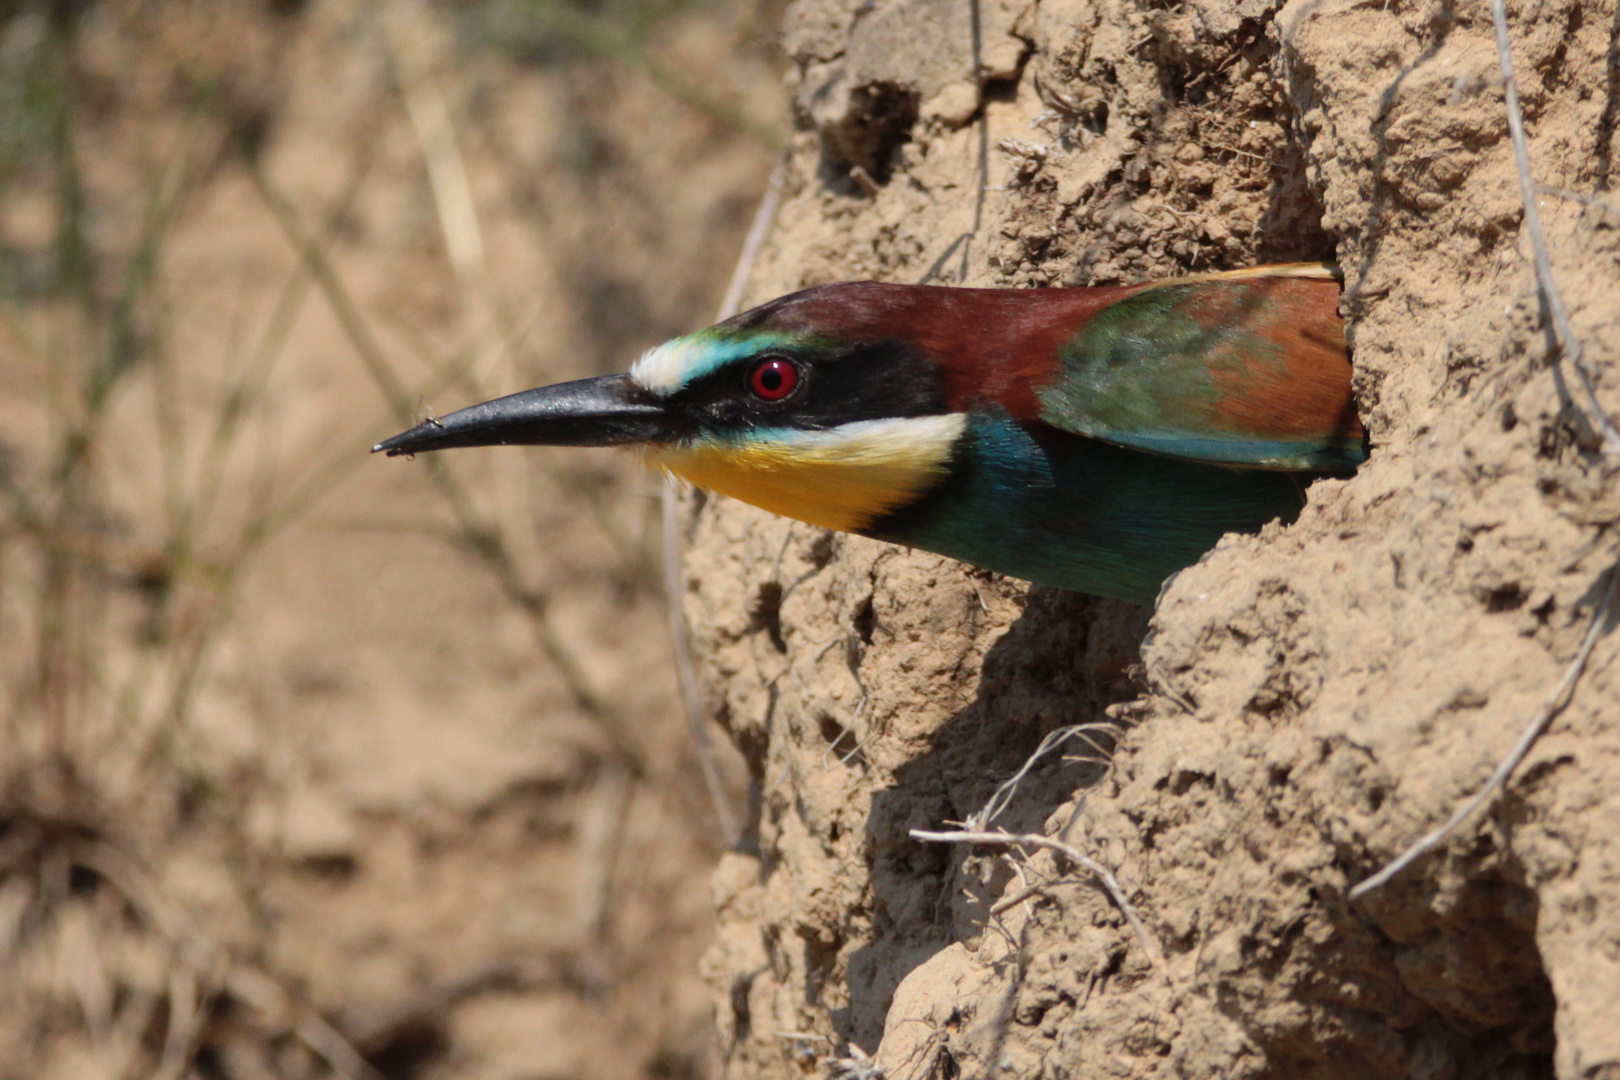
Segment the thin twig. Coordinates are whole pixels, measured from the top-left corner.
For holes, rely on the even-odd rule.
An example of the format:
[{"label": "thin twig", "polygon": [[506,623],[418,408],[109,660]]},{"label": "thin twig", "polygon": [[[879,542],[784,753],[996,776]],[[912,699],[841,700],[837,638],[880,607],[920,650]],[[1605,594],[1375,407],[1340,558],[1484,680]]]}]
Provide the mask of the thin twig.
[{"label": "thin twig", "polygon": [[[709,731],[698,696],[695,664],[686,614],[681,563],[679,485],[673,475],[666,475],[661,490],[662,536],[662,562],[667,608],[682,702],[718,825],[727,843],[734,843],[739,836],[737,825],[724,792]],[[724,321],[738,312],[750,274],[777,213],[786,173],[785,157],[773,169],[720,307],[716,321]]]},{"label": "thin twig", "polygon": [[[1576,371],[1588,401],[1595,424],[1604,439],[1606,453],[1620,453],[1620,433],[1596,397],[1593,380],[1555,280],[1539,217],[1538,189],[1532,173],[1515,80],[1504,0],[1492,0],[1491,5],[1500,68],[1504,82],[1505,104],[1525,214],[1525,227],[1531,240],[1538,285],[1543,301],[1552,317],[1557,343]],[[1581,645],[1556,687],[1533,717],[1509,754],[1501,761],[1481,789],[1438,828],[1418,839],[1378,872],[1350,889],[1349,898],[1358,899],[1384,884],[1424,854],[1434,849],[1479,809],[1494,798],[1556,716],[1567,706],[1595,645],[1605,632],[1620,576],[1620,563],[1609,570],[1610,581],[1601,602],[1595,607]]]},{"label": "thin twig", "polygon": [[1575,333],[1552,271],[1550,259],[1540,221],[1536,185],[1532,172],[1515,79],[1505,4],[1505,0],[1490,0],[1499,62],[1504,84],[1505,104],[1524,210],[1526,230],[1530,236],[1538,285],[1545,305],[1552,318],[1559,347],[1576,371],[1596,426],[1603,437],[1605,454],[1620,454],[1620,431],[1597,399],[1593,374],[1586,364],[1581,344]]},{"label": "thin twig", "polygon": [[1278,165],[1282,163],[1261,155],[1222,143],[1209,143],[1210,147],[1238,156],[1248,158],[1269,165]]},{"label": "thin twig", "polygon": [[860,1047],[852,1043],[846,1047],[848,1056],[834,1058],[829,1061],[829,1075],[839,1080],[886,1080],[886,1075],[881,1067]]},{"label": "thin twig", "polygon": [[1090,873],[1100,882],[1112,901],[1125,917],[1142,947],[1155,967],[1169,977],[1168,970],[1161,947],[1139,916],[1114,875],[1107,869],[1073,846],[1051,837],[1035,834],[960,831],[942,832],[912,830],[908,833],[913,839],[929,842],[1002,846],[1027,846],[1041,848],[1061,854]]},{"label": "thin twig", "polygon": [[737,824],[724,791],[708,726],[699,701],[695,665],[685,610],[680,540],[679,493],[676,478],[665,475],[661,490],[662,562],[666,593],[666,607],[675,654],[677,676],[682,704],[718,827],[726,844],[736,843],[739,835]]},{"label": "thin twig", "polygon": [[1614,209],[1614,204],[1601,197],[1582,193],[1538,182],[1535,187],[1539,193],[1570,201],[1577,202],[1585,206]]},{"label": "thin twig", "polygon": [[759,254],[774,222],[785,183],[787,162],[785,156],[778,160],[768,180],[766,189],[748,233],[717,315],[717,321],[724,321],[739,312],[744,292]]},{"label": "thin twig", "polygon": [[403,91],[406,107],[423,156],[442,234],[450,261],[470,302],[485,299],[486,261],[484,241],[465,165],[457,141],[448,103],[437,88],[412,78]]},{"label": "thin twig", "polygon": [[411,33],[411,20],[430,16],[424,6],[396,4],[389,9],[385,35],[408,115],[423,158],[447,255],[461,287],[465,317],[473,336],[485,353],[503,357],[510,364],[516,360],[516,348],[506,312],[492,289],[487,250],[465,158],[461,153],[451,106],[437,73],[455,69],[454,62],[435,54],[433,34]]},{"label": "thin twig", "polygon": [[152,1080],[179,1080],[190,1067],[196,1055],[197,1045],[203,1031],[208,1001],[199,994],[197,975],[191,967],[181,963],[168,974],[168,1015],[162,1057],[151,1075]]},{"label": "thin twig", "polygon": [[1077,738],[1088,743],[1102,755],[1107,752],[1090,737],[1094,731],[1115,731],[1113,723],[1093,722],[1056,729],[1047,735],[1016,772],[1001,784],[978,812],[970,816],[966,823],[969,830],[982,831],[987,829],[1011,802],[1023,780],[1041,759],[1071,739]]},{"label": "thin twig", "polygon": [[1017,893],[998,902],[990,908],[989,913],[991,917],[998,916],[1018,906],[1026,901],[1046,894],[1051,887],[1052,882],[1041,882],[1022,889]]},{"label": "thin twig", "polygon": [[224,987],[235,997],[249,1004],[268,1017],[286,1017],[286,1029],[326,1061],[329,1067],[344,1080],[385,1080],[382,1074],[366,1060],[340,1032],[316,1013],[298,1005],[276,981],[256,970],[234,964],[224,973]]},{"label": "thin twig", "polygon": [[[429,461],[426,471],[458,522],[465,547],[491,571],[504,593],[526,613],[539,647],[566,684],[577,707],[599,725],[615,752],[639,776],[647,776],[648,764],[627,720],[594,688],[584,666],[550,616],[550,595],[527,586],[504,539],[479,519],[465,490],[439,461]],[[299,252],[309,272],[363,364],[399,422],[410,423],[414,417],[413,397],[392,366],[385,350],[371,332],[357,306],[325,252],[304,227],[294,206],[263,169],[248,161],[248,176],[292,247]]]},{"label": "thin twig", "polygon": [[[314,1011],[297,1003],[276,979],[232,959],[228,951],[209,941],[176,910],[137,861],[122,849],[105,841],[79,844],[71,854],[72,862],[91,870],[112,885],[151,932],[165,943],[180,970],[189,972],[194,984],[220,985],[232,995],[270,1018],[286,1019],[286,1029],[326,1061],[335,1074],[347,1080],[384,1080],[382,1074],[365,1059],[345,1036]],[[171,1001],[171,1017],[178,1019],[177,1010],[184,1002]]]},{"label": "thin twig", "polygon": [[622,64],[629,70],[637,71],[655,85],[683,103],[774,149],[782,144],[782,138],[775,129],[756,120],[738,104],[712,95],[699,83],[689,80],[654,57],[642,43],[612,20],[589,14],[585,8],[553,0],[529,0],[523,6],[561,37],[593,53]]},{"label": "thin twig", "polygon": [[1498,765],[1481,789],[1451,816],[1443,825],[1420,838],[1374,875],[1353,887],[1349,893],[1350,900],[1358,899],[1386,883],[1414,861],[1433,849],[1497,794],[1556,716],[1567,706],[1596,644],[1608,627],[1609,617],[1620,581],[1620,563],[1609,570],[1610,581],[1601,601],[1594,609],[1581,645],[1554,690],[1534,716],[1511,751]]}]

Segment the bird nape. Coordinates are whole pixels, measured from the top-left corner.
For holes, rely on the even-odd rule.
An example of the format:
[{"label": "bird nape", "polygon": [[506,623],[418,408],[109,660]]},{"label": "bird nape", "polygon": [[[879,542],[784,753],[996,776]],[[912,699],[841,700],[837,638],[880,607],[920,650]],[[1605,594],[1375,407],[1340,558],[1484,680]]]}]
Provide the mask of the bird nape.
[{"label": "bird nape", "polygon": [[628,372],[528,390],[427,421],[374,447],[392,456],[458,447],[494,445],[636,446],[653,464],[706,488],[809,523],[920,548],[1042,584],[1150,605],[1165,578],[1197,560],[1227,532],[1252,532],[1273,519],[1292,520],[1303,504],[1304,480],[1353,471],[1366,455],[1366,438],[1355,410],[1336,277],[1320,264],[1291,264],[1127,286],[1059,289],[969,289],[859,282],[821,286],[792,294],[646,352]]}]

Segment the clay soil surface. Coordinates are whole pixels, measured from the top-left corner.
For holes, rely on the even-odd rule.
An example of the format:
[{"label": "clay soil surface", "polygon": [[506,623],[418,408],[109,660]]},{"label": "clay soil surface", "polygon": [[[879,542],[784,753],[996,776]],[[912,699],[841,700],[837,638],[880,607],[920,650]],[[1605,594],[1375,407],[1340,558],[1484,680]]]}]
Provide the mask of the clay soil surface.
[{"label": "clay soil surface", "polygon": [[[709,956],[729,1077],[1035,1077],[1620,1078],[1620,645],[1603,638],[1569,701],[1501,798],[1431,855],[1364,900],[1348,891],[1476,791],[1565,673],[1609,587],[1620,494],[1571,367],[1557,358],[1537,298],[1489,11],[1482,2],[986,0],[954,7],[918,0],[798,0],[785,19],[797,126],[784,205],[751,285],[754,299],[852,276],[982,286],[1108,284],[1274,261],[1336,260],[1371,459],[1353,479],[1315,482],[1298,523],[1228,540],[1171,582],[1153,613],[1004,580],[931,556],[816,531],[717,500],[695,503],[687,587],[712,708],[747,754],[760,806],[750,849],[728,856],[718,876],[719,939]],[[1518,78],[1553,269],[1610,409],[1620,405],[1620,211],[1613,199],[1620,20],[1610,2],[1509,3]],[[1052,731],[1084,723],[1113,727],[1040,762],[994,825],[1061,838],[1115,874],[1146,930],[1135,933],[1089,874],[1051,850],[925,845],[907,834],[967,821]]]}]

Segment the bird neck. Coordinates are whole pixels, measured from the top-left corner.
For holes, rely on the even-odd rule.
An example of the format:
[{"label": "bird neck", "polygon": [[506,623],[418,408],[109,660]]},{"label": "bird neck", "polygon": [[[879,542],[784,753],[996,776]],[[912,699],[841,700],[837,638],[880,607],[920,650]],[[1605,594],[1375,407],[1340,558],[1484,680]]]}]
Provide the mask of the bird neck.
[{"label": "bird neck", "polygon": [[1039,583],[1151,606],[1165,578],[1196,561],[1226,533],[1252,531],[1273,518],[1293,519],[1303,502],[1298,482],[1285,473],[1234,469],[1143,454],[1036,424],[1023,424],[997,408],[971,412],[948,480],[861,530],[867,536],[923,549]]}]

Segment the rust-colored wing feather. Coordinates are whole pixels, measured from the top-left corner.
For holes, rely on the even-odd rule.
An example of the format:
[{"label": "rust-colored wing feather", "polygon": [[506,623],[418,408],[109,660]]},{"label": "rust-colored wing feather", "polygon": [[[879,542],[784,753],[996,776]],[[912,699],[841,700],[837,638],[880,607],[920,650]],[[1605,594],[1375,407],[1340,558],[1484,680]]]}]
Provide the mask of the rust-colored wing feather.
[{"label": "rust-colored wing feather", "polygon": [[1354,408],[1342,321],[1337,314],[1338,285],[1324,267],[1306,263],[1169,281],[1136,291],[1093,314],[1060,349],[1056,378],[1040,392],[1041,419],[1057,427],[1119,445],[1189,460],[1276,469],[1341,470],[1352,468],[1364,458],[1364,434]]}]

